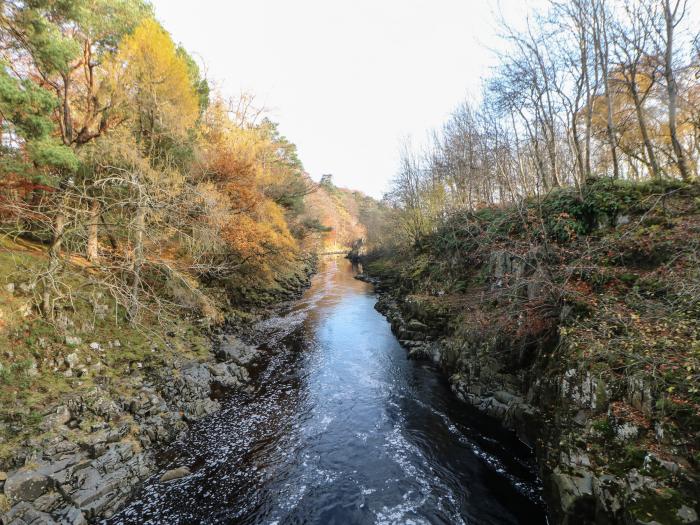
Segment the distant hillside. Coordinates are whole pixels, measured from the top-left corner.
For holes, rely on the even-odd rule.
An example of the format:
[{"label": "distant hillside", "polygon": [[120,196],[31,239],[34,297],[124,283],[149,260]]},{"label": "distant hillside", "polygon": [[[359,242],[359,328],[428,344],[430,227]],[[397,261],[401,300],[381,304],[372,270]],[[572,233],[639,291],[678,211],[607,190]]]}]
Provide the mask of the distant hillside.
[{"label": "distant hillside", "polygon": [[305,213],[301,221],[307,229],[317,233],[307,237],[307,248],[323,253],[348,251],[355,240],[367,238],[367,229],[371,229],[372,221],[377,215],[381,207],[379,202],[361,192],[335,186],[330,175],[324,175],[320,183],[312,183],[316,190],[305,197]]}]

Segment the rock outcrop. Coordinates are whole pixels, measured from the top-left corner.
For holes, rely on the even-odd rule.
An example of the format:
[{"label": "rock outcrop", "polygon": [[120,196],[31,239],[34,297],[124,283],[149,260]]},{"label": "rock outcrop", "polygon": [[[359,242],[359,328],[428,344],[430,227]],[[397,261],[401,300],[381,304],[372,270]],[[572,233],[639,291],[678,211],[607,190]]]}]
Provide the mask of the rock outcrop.
[{"label": "rock outcrop", "polygon": [[[154,446],[170,443],[187,428],[187,424],[218,410],[220,403],[213,394],[218,388],[233,389],[246,387],[249,377],[247,370],[233,361],[218,362],[210,360],[205,362],[187,361],[176,363],[169,371],[160,371],[145,383],[134,397],[117,401],[100,391],[72,399],[68,406],[59,406],[44,419],[52,430],[53,438],[36,442],[25,450],[25,456],[17,458],[18,468],[8,474],[2,490],[12,508],[1,518],[4,525],[21,525],[31,523],[81,524],[100,516],[109,516],[121,506],[138,483],[153,472],[156,467],[152,452]],[[189,470],[184,467],[176,472],[166,472],[163,476],[168,480],[188,475]],[[95,420],[88,432],[76,433],[73,429]],[[247,347],[245,363],[253,362],[254,347]]]},{"label": "rock outcrop", "polygon": [[473,303],[451,305],[439,292],[429,296],[410,295],[400,280],[385,282],[375,276],[360,274],[357,278],[374,284],[379,296],[375,308],[386,317],[410,358],[432,360],[447,374],[453,390],[459,399],[516,432],[519,438],[534,449],[539,464],[550,514],[554,522],[567,525],[593,523],[636,525],[662,524],[698,525],[699,481],[683,456],[688,437],[667,435],[665,415],[658,408],[659,395],[647,376],[638,373],[621,381],[587,360],[549,359],[566,346],[566,332],[553,338],[540,334],[536,340],[517,340],[490,327],[479,332],[471,322],[478,305],[501,294],[517,294],[525,301],[537,300],[544,292],[548,279],[539,254],[533,251],[522,256],[495,251],[488,261],[479,293],[473,291]]}]

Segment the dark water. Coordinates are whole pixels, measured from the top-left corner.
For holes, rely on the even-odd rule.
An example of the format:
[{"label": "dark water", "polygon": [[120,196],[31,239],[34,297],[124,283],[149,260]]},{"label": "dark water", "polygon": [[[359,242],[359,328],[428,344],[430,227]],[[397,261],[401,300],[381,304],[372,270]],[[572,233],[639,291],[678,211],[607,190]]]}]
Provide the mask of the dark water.
[{"label": "dark water", "polygon": [[177,481],[159,484],[158,475],[148,479],[127,508],[109,521],[116,523],[414,524],[468,523],[473,524],[541,524],[546,522],[528,451],[509,435],[495,429],[455,399],[441,375],[430,364],[408,361],[385,319],[372,308],[376,300],[369,285],[353,279],[349,261],[329,257],[303,299],[291,306],[287,313],[258,325],[265,355],[259,364],[259,389],[253,394],[235,393],[223,410],[195,426],[184,441],[176,443],[161,459],[163,469],[189,465],[194,475]]}]

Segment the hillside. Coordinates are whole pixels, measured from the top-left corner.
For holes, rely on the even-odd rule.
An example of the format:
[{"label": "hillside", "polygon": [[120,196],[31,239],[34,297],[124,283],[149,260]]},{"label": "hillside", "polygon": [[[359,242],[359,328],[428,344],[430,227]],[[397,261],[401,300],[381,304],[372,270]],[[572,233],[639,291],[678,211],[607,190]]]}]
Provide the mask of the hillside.
[{"label": "hillside", "polygon": [[348,253],[355,242],[361,239],[368,241],[368,231],[372,230],[373,222],[382,209],[380,203],[358,191],[342,188],[334,185],[331,175],[324,175],[320,183],[313,185],[314,191],[305,197],[305,204],[308,211],[304,216],[303,220],[306,225],[319,224],[320,236],[316,237],[310,245],[314,251],[324,253]]}]

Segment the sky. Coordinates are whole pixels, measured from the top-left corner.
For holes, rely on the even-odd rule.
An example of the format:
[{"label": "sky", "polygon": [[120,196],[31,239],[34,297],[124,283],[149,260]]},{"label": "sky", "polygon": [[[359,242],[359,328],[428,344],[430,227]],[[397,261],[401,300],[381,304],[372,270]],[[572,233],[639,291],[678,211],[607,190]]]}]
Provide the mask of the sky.
[{"label": "sky", "polygon": [[537,0],[200,0],[152,0],[157,17],[177,42],[182,44],[204,67],[205,76],[227,97],[237,97],[243,92],[255,95],[255,104],[265,107],[270,118],[280,123],[280,131],[296,145],[305,168],[316,181],[329,172],[337,185],[362,191],[379,199],[397,171],[399,146],[407,136],[416,144],[425,143],[430,130],[439,128],[459,102],[478,95],[483,80],[495,63],[494,49],[501,48],[496,21],[501,15],[512,22],[522,21]]}]

